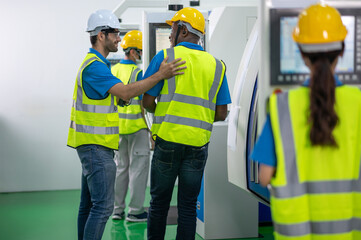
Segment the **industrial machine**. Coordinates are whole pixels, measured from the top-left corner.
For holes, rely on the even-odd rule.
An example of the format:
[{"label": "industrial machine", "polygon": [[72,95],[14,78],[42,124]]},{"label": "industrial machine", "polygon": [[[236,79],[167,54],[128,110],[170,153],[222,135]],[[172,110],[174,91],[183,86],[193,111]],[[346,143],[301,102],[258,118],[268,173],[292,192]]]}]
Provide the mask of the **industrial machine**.
[{"label": "industrial machine", "polygon": [[[300,1],[268,0],[260,1],[258,25],[251,34],[240,64],[234,89],[229,119],[228,138],[228,180],[250,194],[265,204],[269,204],[269,193],[267,189],[259,185],[258,176],[258,164],[249,159],[257,137],[261,130],[266,118],[266,109],[268,98],[275,89],[288,90],[298,86],[309,77],[309,73],[301,58],[298,48],[292,38],[292,31],[297,22],[297,18],[302,9],[319,1],[310,0]],[[345,54],[339,61],[336,72],[340,80],[347,84],[361,84],[361,18],[360,11],[361,3],[356,1],[323,1],[328,4],[336,7],[342,15],[342,19],[348,30],[348,35],[345,41]]]}]

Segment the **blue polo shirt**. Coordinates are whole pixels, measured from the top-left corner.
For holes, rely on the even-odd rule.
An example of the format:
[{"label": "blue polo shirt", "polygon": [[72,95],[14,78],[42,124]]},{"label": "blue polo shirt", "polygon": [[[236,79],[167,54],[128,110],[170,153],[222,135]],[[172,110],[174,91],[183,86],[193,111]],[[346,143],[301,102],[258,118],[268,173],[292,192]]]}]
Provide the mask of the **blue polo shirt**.
[{"label": "blue polo shirt", "polygon": [[83,70],[82,81],[83,79],[83,85],[84,91],[88,98],[98,100],[106,98],[109,95],[108,90],[116,84],[121,82],[121,80],[117,78],[112,74],[110,69],[111,63],[105,58],[99,52],[92,48],[90,48],[89,53],[93,53],[97,55],[104,63],[98,62],[100,61],[95,61],[88,66]]},{"label": "blue polo shirt", "polygon": [[[250,157],[253,160],[262,164],[268,165],[274,167],[278,166],[277,165],[277,159],[275,151],[275,146],[273,134],[272,130],[270,117],[268,113],[266,120],[266,121],[260,136],[257,141]],[[336,87],[341,86],[343,85],[336,75],[335,74]],[[311,79],[307,79],[303,84],[303,86],[308,87]]]},{"label": "blue polo shirt", "polygon": [[[226,75],[224,75],[224,78],[221,86],[217,95],[216,104],[217,105],[224,105],[229,104],[231,103],[231,99],[229,91],[228,86]],[[145,73],[144,78],[144,79],[149,77],[158,71],[161,64],[164,59],[164,54],[163,50],[160,50],[152,60],[149,65]],[[146,92],[148,94],[154,97],[155,97],[159,96],[160,92],[163,87],[164,83],[164,79],[163,81],[158,82],[153,88]],[[178,46],[183,46],[192,49],[204,51],[204,49],[199,45],[192,43],[186,42],[182,42],[177,45]]]}]

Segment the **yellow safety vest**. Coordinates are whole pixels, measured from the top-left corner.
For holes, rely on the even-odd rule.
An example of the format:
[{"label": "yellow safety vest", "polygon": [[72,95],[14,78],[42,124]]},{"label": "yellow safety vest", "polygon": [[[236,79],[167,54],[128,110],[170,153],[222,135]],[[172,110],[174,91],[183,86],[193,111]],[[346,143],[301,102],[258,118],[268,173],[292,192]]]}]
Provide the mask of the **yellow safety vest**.
[{"label": "yellow safety vest", "polygon": [[308,121],[309,105],[309,88],[301,87],[291,91],[271,96],[270,101],[270,110],[271,124],[274,137],[277,160],[277,169],[276,174],[271,181],[271,197],[270,201],[276,239],[319,240],[361,240],[361,187],[360,168],[361,146],[361,93],[359,89],[347,86],[341,86],[336,88],[335,94],[336,98],[335,110],[339,118],[339,123],[333,131],[333,135],[338,145],[338,148],[327,146],[312,146],[309,136],[310,126]]},{"label": "yellow safety vest", "polygon": [[[136,132],[147,127],[141,111],[141,101],[138,96],[131,99],[130,105],[122,107],[118,106],[119,120],[119,134],[131,134]],[[122,80],[124,85],[136,82],[138,74],[142,71],[134,64],[122,64],[118,63],[112,67],[112,74]]]},{"label": "yellow safety vest", "polygon": [[110,94],[104,99],[98,100],[91,99],[86,96],[82,84],[82,74],[84,69],[94,61],[104,62],[94,54],[88,53],[83,62],[77,74],[73,96],[73,103],[71,113],[71,120],[68,137],[67,145],[74,148],[86,144],[95,144],[104,146],[113,149],[118,149],[119,135],[118,125],[119,120],[118,118],[115,97]]},{"label": "yellow safety vest", "polygon": [[164,80],[164,85],[160,93],[160,97],[155,111],[153,123],[151,131],[154,136],[158,136],[167,141],[194,146],[202,146],[209,142],[215,115],[216,103],[216,98],[224,77],[225,71],[225,67],[224,63],[216,59],[211,55],[204,51],[190,49],[183,46],[179,46],[172,48],[164,49],[164,56],[169,58],[168,63],[176,58],[181,58],[187,62],[187,68],[184,72],[184,75],[178,75],[169,79]]}]

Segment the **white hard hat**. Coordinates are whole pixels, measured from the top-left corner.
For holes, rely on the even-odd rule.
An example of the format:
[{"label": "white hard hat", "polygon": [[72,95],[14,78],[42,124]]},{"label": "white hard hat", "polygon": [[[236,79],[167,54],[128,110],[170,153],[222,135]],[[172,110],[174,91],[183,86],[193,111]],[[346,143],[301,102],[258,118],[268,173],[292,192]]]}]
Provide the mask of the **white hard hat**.
[{"label": "white hard hat", "polygon": [[112,11],[104,9],[101,9],[91,14],[88,20],[87,26],[87,30],[86,31],[90,33],[91,36],[97,35],[100,30],[109,28],[120,29],[120,24],[118,19]]}]

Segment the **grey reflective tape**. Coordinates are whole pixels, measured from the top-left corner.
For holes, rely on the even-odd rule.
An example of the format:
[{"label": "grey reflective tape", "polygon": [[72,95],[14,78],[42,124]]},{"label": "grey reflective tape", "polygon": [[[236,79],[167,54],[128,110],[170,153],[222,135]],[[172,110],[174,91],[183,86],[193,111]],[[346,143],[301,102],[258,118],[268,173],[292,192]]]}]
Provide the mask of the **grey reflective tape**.
[{"label": "grey reflective tape", "polygon": [[70,128],[72,128],[77,132],[92,134],[105,135],[119,134],[119,128],[117,127],[100,127],[81,125],[74,123],[76,122],[71,121]]},{"label": "grey reflective tape", "polygon": [[276,232],[283,235],[290,237],[302,236],[310,234],[340,234],[350,232],[354,230],[361,231],[361,218],[352,218],[352,219],[332,221],[312,222],[307,222],[296,224],[282,224],[274,223],[274,227]]},{"label": "grey reflective tape", "polygon": [[175,53],[174,48],[169,48],[167,49],[166,50],[166,51],[168,59],[168,63],[174,60],[175,58]]},{"label": "grey reflective tape", "polygon": [[140,105],[141,100],[138,100],[132,99],[130,103],[130,105]]},{"label": "grey reflective tape", "polygon": [[176,124],[183,125],[200,128],[208,131],[212,131],[212,129],[213,125],[207,122],[206,122],[199,120],[183,117],[171,115],[166,115],[165,117],[163,116],[155,116],[153,120],[153,124],[160,124],[163,122],[167,122]]},{"label": "grey reflective tape", "polygon": [[[111,107],[102,105],[94,105],[82,104],[77,102],[76,105],[76,110],[79,111],[95,113],[114,113],[115,111],[115,109]],[[115,100],[111,101],[113,102]],[[113,97],[111,98],[113,99]]]},{"label": "grey reflective tape", "polygon": [[82,102],[82,88],[79,86],[83,86],[81,84],[81,74],[85,67],[92,61],[97,60],[97,58],[95,57],[91,57],[93,58],[90,58],[84,62],[82,66],[80,68],[78,72],[77,79],[77,86],[78,84],[77,93],[77,102],[83,103]]},{"label": "grey reflective tape", "polygon": [[111,96],[111,104],[109,105],[114,106],[114,111],[118,110],[117,109],[116,105],[118,104],[115,104],[115,96],[114,96],[110,94]]},{"label": "grey reflective tape", "polygon": [[[173,78],[168,79],[168,94],[171,100],[173,97],[174,92],[175,94],[175,87],[176,89],[175,82],[175,76],[171,77]],[[170,62],[174,60],[175,59],[175,55],[174,48],[170,48],[166,49],[166,50],[168,58],[168,62]]]},{"label": "grey reflective tape", "polygon": [[215,72],[214,81],[213,82],[210,90],[208,96],[209,101],[212,102],[215,96],[216,96],[217,90],[220,84],[222,78],[222,74],[223,66],[221,62],[217,59],[215,57],[216,63],[216,68]]},{"label": "grey reflective tape", "polygon": [[159,102],[171,102],[173,98],[173,95],[167,94],[161,94],[159,97]]},{"label": "grey reflective tape", "polygon": [[294,143],[293,131],[291,123],[291,118],[289,108],[288,96],[288,92],[277,94],[277,102],[278,116],[279,124],[281,135],[283,149],[285,164],[286,171],[287,185],[297,183],[299,183],[298,172],[296,164],[295,148]]},{"label": "grey reflective tape", "polygon": [[161,124],[163,121],[165,117],[163,116],[154,116],[153,120],[153,124]]},{"label": "grey reflective tape", "polygon": [[196,97],[185,95],[175,93],[173,98],[172,100],[174,101],[191,104],[194,105],[198,105],[203,107],[208,108],[214,111],[216,106],[213,102],[197,97]]},{"label": "grey reflective tape", "polygon": [[131,76],[131,80],[130,83],[132,83],[136,82],[137,75],[141,70],[138,68],[137,68],[132,72]]},{"label": "grey reflective tape", "polygon": [[282,187],[272,187],[271,189],[272,195],[278,198],[290,198],[300,196],[306,193],[309,194],[322,194],[345,193],[350,193],[354,191],[361,192],[361,185],[359,180],[346,180],[342,181],[338,180],[339,181],[327,181],[307,182],[299,184],[289,185]]},{"label": "grey reflective tape", "polygon": [[119,118],[124,119],[138,119],[143,118],[143,115],[141,113],[137,114],[131,114],[119,113]]},{"label": "grey reflective tape", "polygon": [[212,131],[212,129],[213,125],[210,123],[195,119],[188,118],[171,115],[166,115],[163,122],[167,122],[176,124],[180,125],[184,125],[194,127],[200,128],[208,131]]}]

